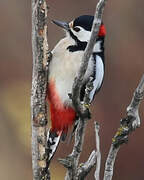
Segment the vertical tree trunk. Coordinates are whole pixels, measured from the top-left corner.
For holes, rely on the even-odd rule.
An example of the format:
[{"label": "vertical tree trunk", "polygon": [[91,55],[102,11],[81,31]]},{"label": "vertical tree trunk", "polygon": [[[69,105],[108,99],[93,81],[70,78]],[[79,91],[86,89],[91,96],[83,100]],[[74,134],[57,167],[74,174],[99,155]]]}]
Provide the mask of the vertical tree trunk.
[{"label": "vertical tree trunk", "polygon": [[46,142],[46,136],[47,114],[47,108],[45,100],[46,99],[47,77],[47,72],[45,68],[45,66],[47,59],[48,52],[47,31],[47,16],[48,8],[45,0],[32,0],[32,41],[33,61],[33,65],[32,84],[31,105],[31,114],[32,136],[32,158],[33,176],[33,180],[40,180],[44,179],[45,180],[50,179],[48,169],[47,163]]}]

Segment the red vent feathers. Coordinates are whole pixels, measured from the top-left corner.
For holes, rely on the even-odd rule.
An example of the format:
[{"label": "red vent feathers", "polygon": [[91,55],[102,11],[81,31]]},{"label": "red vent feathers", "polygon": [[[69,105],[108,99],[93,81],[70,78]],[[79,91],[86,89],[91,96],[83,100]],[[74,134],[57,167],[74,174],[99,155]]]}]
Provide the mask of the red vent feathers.
[{"label": "red vent feathers", "polygon": [[72,125],[75,119],[76,114],[74,109],[71,107],[65,107],[62,103],[59,96],[58,95],[56,91],[55,85],[54,82],[51,81],[49,84],[48,89],[48,97],[50,108],[51,119],[52,125],[52,131],[65,131],[65,133],[68,129],[68,127]]}]

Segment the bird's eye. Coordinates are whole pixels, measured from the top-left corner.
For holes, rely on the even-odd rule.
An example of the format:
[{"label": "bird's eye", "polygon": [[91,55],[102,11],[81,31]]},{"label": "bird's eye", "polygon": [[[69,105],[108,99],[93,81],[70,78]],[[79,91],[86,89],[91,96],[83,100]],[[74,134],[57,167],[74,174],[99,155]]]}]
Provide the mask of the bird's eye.
[{"label": "bird's eye", "polygon": [[76,27],[74,27],[73,30],[77,32],[81,31],[80,30],[80,28]]}]

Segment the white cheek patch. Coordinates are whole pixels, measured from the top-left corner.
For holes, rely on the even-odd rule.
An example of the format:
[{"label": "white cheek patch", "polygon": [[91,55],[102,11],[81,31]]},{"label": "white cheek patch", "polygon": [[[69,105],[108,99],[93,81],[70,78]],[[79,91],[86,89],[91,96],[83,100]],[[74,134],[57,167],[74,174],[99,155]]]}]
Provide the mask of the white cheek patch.
[{"label": "white cheek patch", "polygon": [[71,30],[76,37],[81,41],[84,42],[88,42],[90,38],[91,34],[91,32],[86,30],[79,26],[76,26],[81,29],[79,30],[81,31],[77,32],[72,29]]}]

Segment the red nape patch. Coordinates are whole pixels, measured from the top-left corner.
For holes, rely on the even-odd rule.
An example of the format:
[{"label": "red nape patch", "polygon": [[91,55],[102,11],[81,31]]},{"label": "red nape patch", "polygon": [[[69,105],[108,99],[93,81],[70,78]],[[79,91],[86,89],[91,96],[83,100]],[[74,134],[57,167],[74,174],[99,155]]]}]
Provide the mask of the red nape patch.
[{"label": "red nape patch", "polygon": [[47,92],[50,108],[51,119],[52,125],[52,131],[67,131],[68,127],[68,126],[72,125],[75,119],[76,114],[74,109],[71,107],[65,107],[62,103],[56,91],[55,85],[53,81],[51,81],[48,86],[48,94]]},{"label": "red nape patch", "polygon": [[100,27],[98,36],[105,36],[106,34],[106,30],[104,25],[102,24]]}]

